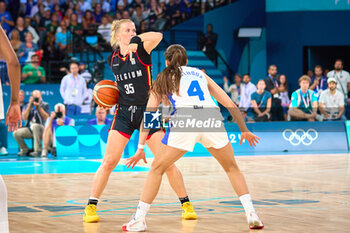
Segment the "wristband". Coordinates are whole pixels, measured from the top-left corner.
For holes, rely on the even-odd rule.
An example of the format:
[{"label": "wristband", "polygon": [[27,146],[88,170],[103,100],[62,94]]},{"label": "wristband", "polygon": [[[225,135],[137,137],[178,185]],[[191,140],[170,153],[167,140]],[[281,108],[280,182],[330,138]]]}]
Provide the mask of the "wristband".
[{"label": "wristband", "polygon": [[132,37],[129,44],[138,44],[142,42],[141,38],[139,36],[135,36],[133,37]]},{"label": "wristband", "polygon": [[145,147],[145,145],[138,144],[138,149],[142,149],[142,151]]}]

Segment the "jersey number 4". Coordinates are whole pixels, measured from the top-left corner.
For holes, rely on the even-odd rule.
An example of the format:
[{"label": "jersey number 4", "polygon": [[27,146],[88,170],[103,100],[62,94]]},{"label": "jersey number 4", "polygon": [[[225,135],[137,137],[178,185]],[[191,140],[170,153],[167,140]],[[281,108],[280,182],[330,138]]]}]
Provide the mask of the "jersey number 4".
[{"label": "jersey number 4", "polygon": [[132,83],[128,84],[125,84],[124,87],[126,91],[126,94],[131,94],[135,93],[134,88]]},{"label": "jersey number 4", "polygon": [[192,81],[187,92],[188,94],[188,96],[198,96],[200,101],[204,101],[205,100],[204,96],[204,92],[201,89],[198,81],[197,80],[193,80],[195,81]]}]

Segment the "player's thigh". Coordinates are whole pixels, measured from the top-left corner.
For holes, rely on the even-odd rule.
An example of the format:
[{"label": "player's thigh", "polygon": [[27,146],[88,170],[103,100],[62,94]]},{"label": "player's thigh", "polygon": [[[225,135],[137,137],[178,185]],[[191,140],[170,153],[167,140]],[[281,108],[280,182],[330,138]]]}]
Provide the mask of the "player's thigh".
[{"label": "player's thigh", "polygon": [[234,154],[233,149],[231,143],[227,143],[227,145],[221,148],[217,149],[212,147],[207,149],[212,156],[216,159],[225,170],[228,170],[233,167],[238,167],[234,157]]},{"label": "player's thigh", "polygon": [[121,157],[125,147],[129,140],[129,139],[124,136],[121,134],[116,130],[110,130],[107,141],[105,156],[104,157],[103,162],[115,163],[115,165],[118,163]]},{"label": "player's thigh", "polygon": [[159,149],[161,144],[161,140],[163,139],[165,134],[164,131],[160,130],[160,131],[153,133],[150,138],[146,141],[147,146],[149,147],[155,157],[157,156],[158,152]]},{"label": "player's thigh", "polygon": [[162,143],[159,148],[158,153],[156,153],[160,156],[155,156],[155,158],[152,164],[151,170],[152,169],[154,169],[159,170],[163,172],[169,167],[173,164],[184,155],[187,151],[176,148],[169,146],[166,145]]}]

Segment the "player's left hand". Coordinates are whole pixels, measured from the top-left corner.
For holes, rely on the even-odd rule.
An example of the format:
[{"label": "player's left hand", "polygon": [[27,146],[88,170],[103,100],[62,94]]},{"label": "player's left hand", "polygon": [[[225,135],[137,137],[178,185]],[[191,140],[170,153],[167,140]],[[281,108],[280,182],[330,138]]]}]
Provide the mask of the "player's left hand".
[{"label": "player's left hand", "polygon": [[135,155],[127,159],[127,161],[125,165],[126,165],[128,169],[131,165],[132,166],[131,169],[133,169],[135,165],[139,162],[139,160],[143,159],[144,162],[147,163],[145,156],[145,153],[143,149],[138,149],[135,154]]},{"label": "player's left hand", "polygon": [[243,132],[241,133],[240,146],[245,138],[245,140],[247,140],[251,147],[252,145],[256,146],[257,143],[259,143],[260,138],[255,135],[252,133],[248,131],[249,132]]},{"label": "player's left hand", "polygon": [[19,104],[10,104],[9,108],[8,106],[8,112],[7,110],[5,125],[8,125],[8,132],[15,131],[20,127],[22,127],[21,113]]}]

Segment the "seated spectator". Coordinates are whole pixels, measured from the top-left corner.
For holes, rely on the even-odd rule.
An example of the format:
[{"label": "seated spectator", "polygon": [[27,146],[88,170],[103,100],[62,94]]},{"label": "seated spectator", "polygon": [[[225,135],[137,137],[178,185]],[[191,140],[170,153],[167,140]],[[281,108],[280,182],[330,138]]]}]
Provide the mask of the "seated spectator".
[{"label": "seated spectator", "polygon": [[[144,11],[141,10],[141,6],[140,5],[136,5],[135,9],[132,15],[131,19],[134,23],[136,28],[136,33],[139,34],[145,32],[141,30],[141,28],[145,28],[145,24],[147,24],[148,13]],[[144,24],[143,26],[141,25]]]},{"label": "seated spectator", "polygon": [[25,84],[46,83],[46,75],[45,71],[43,67],[39,66],[39,57],[37,54],[33,54],[31,57],[31,63],[28,64],[23,67],[22,72],[22,82]]},{"label": "seated spectator", "polygon": [[71,116],[72,115],[77,115],[81,113],[81,106],[87,94],[87,90],[86,83],[84,79],[78,72],[79,72],[79,68],[78,63],[74,62],[73,61],[70,65],[70,73],[63,77],[60,88],[60,93],[64,101],[64,103],[67,107],[66,111],[67,115]]},{"label": "seated spectator", "polygon": [[47,157],[49,150],[52,154],[53,153],[54,137],[54,133],[56,128],[60,126],[67,125],[73,126],[76,124],[75,123],[74,119],[70,118],[71,117],[66,116],[66,110],[64,105],[60,103],[59,103],[54,106],[55,111],[51,113],[49,118],[46,122],[44,131],[43,136],[43,149],[41,155],[41,157]]},{"label": "seated spectator", "polygon": [[44,11],[44,16],[43,14],[40,18],[40,21],[38,23],[38,29],[40,38],[39,43],[40,48],[43,48],[46,43],[46,28],[51,22],[51,12],[49,8],[46,8]]},{"label": "seated spectator", "polygon": [[84,30],[88,30],[96,27],[96,22],[92,13],[90,10],[87,10],[85,13],[85,14],[82,20],[82,25]]},{"label": "seated spectator", "polygon": [[108,20],[107,16],[102,16],[101,22],[102,22],[101,26],[100,24],[97,31],[102,37],[104,43],[106,44],[110,43],[111,35],[110,36],[111,32],[110,34],[111,29],[111,25],[108,21]]},{"label": "seated spectator", "polygon": [[271,112],[272,120],[275,121],[284,121],[283,110],[281,103],[280,93],[278,88],[279,84],[277,80],[277,66],[275,65],[270,65],[268,69],[268,78],[267,76],[265,80],[266,86],[266,90],[269,91],[272,95],[272,103]]},{"label": "seated spectator", "polygon": [[177,4],[175,0],[169,0],[168,4],[166,4],[165,18],[167,19],[167,28],[173,27],[174,26],[180,22],[181,18],[180,12],[180,8],[179,4]]},{"label": "seated spectator", "polygon": [[57,59],[61,58],[64,58],[71,48],[71,43],[72,37],[71,33],[67,30],[67,26],[65,21],[60,22],[61,32],[57,32],[56,35],[56,44],[57,48],[56,53],[56,57]]},{"label": "seated spectator", "polygon": [[311,77],[311,85],[309,89],[314,90],[316,96],[319,98],[322,92],[323,91],[327,89],[327,77],[323,76],[323,71],[321,66],[320,65],[316,65],[314,69],[315,72],[314,73],[315,75]]},{"label": "seated spectator", "polygon": [[20,37],[19,32],[15,29],[13,30],[12,30],[10,38],[11,38],[10,42],[15,52],[18,53],[19,47],[21,46],[22,42],[20,39]]},{"label": "seated spectator", "polygon": [[231,98],[234,103],[238,106],[239,106],[240,96],[240,86],[242,81],[242,77],[238,74],[236,74],[234,79],[235,83],[228,86],[228,81],[227,77],[224,77],[224,89],[226,92],[231,94]]},{"label": "seated spectator", "polygon": [[30,17],[25,17],[24,21],[25,21],[24,25],[32,35],[33,37],[33,41],[36,45],[38,43],[40,38],[35,29],[31,26],[31,22],[32,22]]},{"label": "seated spectator", "polygon": [[18,17],[16,21],[15,31],[16,30],[18,31],[20,36],[20,40],[23,42],[25,42],[25,35],[28,31],[28,30],[24,25],[24,21],[23,17]]},{"label": "seated spectator", "polygon": [[318,105],[316,96],[312,90],[308,90],[311,80],[309,76],[305,75],[303,75],[299,80],[300,89],[297,90],[292,93],[291,103],[290,107],[289,112],[288,112],[291,118],[291,120],[300,120],[315,121],[315,120],[317,116],[317,109]]},{"label": "seated spectator", "polygon": [[101,24],[102,22],[102,17],[103,17],[105,13],[103,12],[102,7],[100,3],[96,3],[95,7],[95,11],[93,13],[94,19],[95,17],[95,21],[97,24]]},{"label": "seated spectator", "polygon": [[69,26],[68,30],[72,33],[73,37],[73,45],[78,51],[80,47],[81,49],[82,44],[81,43],[83,32],[83,28],[81,24],[81,23],[78,22],[78,18],[77,14],[73,13],[72,13],[70,17],[69,24],[66,25],[70,25]]},{"label": "seated spectator", "polygon": [[87,84],[88,83],[91,81],[92,77],[91,73],[89,71],[86,67],[86,64],[84,63],[80,63],[79,66],[79,74],[83,77]]},{"label": "seated spectator", "polygon": [[55,36],[58,28],[60,24],[59,23],[59,17],[57,13],[53,13],[51,16],[51,21],[46,27],[46,41],[51,47],[51,51],[55,50],[53,48],[55,40]]},{"label": "seated spectator", "polygon": [[109,125],[111,124],[111,120],[106,117],[107,115],[107,110],[103,109],[98,106],[97,108],[96,106],[96,113],[95,111],[96,118],[92,119],[88,121],[88,125]]},{"label": "seated spectator", "polygon": [[239,106],[240,108],[244,108],[245,110],[249,112],[249,108],[252,106],[251,103],[251,95],[257,90],[255,85],[250,82],[251,79],[248,73],[243,76],[243,82],[241,85],[240,101]]},{"label": "seated spectator", "polygon": [[337,80],[337,89],[344,95],[345,101],[345,103],[348,97],[348,93],[350,89],[350,75],[348,71],[343,70],[343,62],[341,59],[337,59],[335,62],[334,66],[334,70],[328,72],[327,76],[328,78],[333,77]]},{"label": "seated spectator", "polygon": [[11,27],[14,27],[15,25],[14,20],[13,22],[12,17],[10,13],[6,11],[6,6],[5,2],[1,1],[0,4],[0,23],[6,34],[9,35],[10,31],[11,31]]},{"label": "seated spectator", "polygon": [[22,65],[31,58],[31,54],[39,50],[37,44],[33,43],[33,37],[31,33],[29,32],[27,32],[25,36],[25,43],[22,43],[18,51],[19,60]]},{"label": "seated spectator", "polygon": [[41,141],[44,129],[45,122],[49,115],[49,107],[48,103],[42,101],[42,96],[40,90],[34,90],[29,100],[29,102],[24,111],[22,115],[23,120],[27,120],[25,127],[23,127],[14,132],[13,135],[19,145],[20,149],[19,156],[24,156],[28,155],[29,149],[23,140],[26,138],[33,138],[34,142],[34,151],[29,154],[30,156],[37,157],[41,155]]},{"label": "seated spectator", "polygon": [[164,18],[165,12],[165,4],[163,0],[162,5],[161,7],[161,4],[158,4],[157,0],[151,0],[150,4],[151,4],[149,11],[149,19],[150,29],[156,31],[163,31],[164,28],[166,23],[166,19]]},{"label": "seated spectator", "polygon": [[344,95],[338,90],[337,89],[337,80],[332,77],[327,80],[328,85],[328,89],[322,92],[319,101],[319,109],[323,116],[323,119],[326,120],[332,121],[336,120],[340,120],[344,121],[347,119],[344,115]]},{"label": "seated spectator", "polygon": [[286,122],[288,119],[288,111],[290,103],[289,95],[288,90],[288,81],[286,77],[286,75],[282,74],[278,77],[277,82],[278,80],[279,85],[278,89],[281,101],[281,105],[283,109],[284,119]]},{"label": "seated spectator", "polygon": [[254,114],[254,120],[258,122],[263,121],[269,121],[270,119],[271,101],[272,97],[270,92],[266,91],[265,90],[266,86],[265,81],[261,79],[261,80],[258,81],[257,86],[257,90],[251,96],[251,102]]}]

